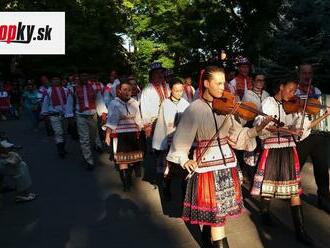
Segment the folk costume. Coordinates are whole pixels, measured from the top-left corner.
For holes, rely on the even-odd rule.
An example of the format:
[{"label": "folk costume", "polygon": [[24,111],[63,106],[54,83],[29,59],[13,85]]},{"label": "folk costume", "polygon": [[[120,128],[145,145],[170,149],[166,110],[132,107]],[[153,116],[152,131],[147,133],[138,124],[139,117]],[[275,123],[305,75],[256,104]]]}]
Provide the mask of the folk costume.
[{"label": "folk costume", "polygon": [[[232,93],[237,96],[238,96],[240,100],[242,99],[247,90],[251,90],[253,86],[252,83],[252,78],[248,76],[245,76],[241,74],[238,74],[234,79],[230,81],[228,86],[231,92]],[[239,55],[236,59],[235,64],[237,66],[246,65],[250,65],[250,63],[248,59],[244,57],[240,56]]]},{"label": "folk costume", "polygon": [[[274,198],[289,199],[302,193],[299,159],[296,148],[296,143],[297,137],[284,133],[273,133],[265,129],[260,136],[263,150],[258,165],[258,169],[254,179],[253,187],[251,193],[253,195],[258,195],[267,198]],[[300,114],[286,114],[284,110],[281,102],[272,97],[267,97],[262,104],[262,112],[268,115],[274,116],[287,127],[300,128],[301,118],[302,118]],[[261,122],[264,117],[258,116],[255,122],[257,124]],[[307,118],[304,122],[305,131],[309,125]],[[270,123],[269,125],[274,125]]]},{"label": "folk costume", "polygon": [[97,130],[97,115],[101,116],[107,113],[107,109],[103,101],[100,101],[97,105],[97,95],[102,93],[94,86],[88,83],[84,84],[75,86],[76,108],[77,126],[78,130],[80,143],[83,156],[87,164],[87,168],[92,169],[94,166],[94,161],[92,153],[92,145],[95,141],[96,134]]},{"label": "folk costume", "polygon": [[[158,117],[159,111],[160,106],[162,102],[170,96],[170,92],[169,85],[165,82],[161,83],[151,83],[147,84],[145,88],[143,89],[141,94],[140,105],[142,118],[144,125],[150,125],[154,124]],[[160,63],[156,62],[152,63],[150,67],[150,71],[161,69],[164,69]]]},{"label": "folk costume", "polygon": [[157,120],[160,106],[163,101],[170,96],[170,91],[169,87],[167,83],[159,84],[154,84],[150,83],[142,90],[141,99],[141,113],[144,125],[145,124],[153,124]]},{"label": "folk costume", "polygon": [[[188,182],[184,203],[183,215],[183,219],[193,224],[197,224],[213,226],[222,226],[226,223],[226,218],[240,215],[243,208],[243,203],[241,189],[241,182],[237,165],[237,160],[233,149],[241,149],[251,151],[255,148],[256,144],[255,137],[258,135],[256,129],[243,128],[235,119],[233,115],[218,115],[213,112],[210,103],[201,98],[194,101],[186,110],[183,114],[175,133],[171,147],[167,157],[168,161],[179,164],[183,167],[188,160],[189,150],[195,140],[196,146],[194,153],[194,161],[198,159],[199,165]],[[212,138],[220,128],[220,133],[213,141]],[[204,155],[200,158],[206,146],[208,147]]]},{"label": "folk costume", "polygon": [[[172,142],[173,136],[181,118],[182,114],[189,105],[189,104],[183,97],[179,100],[175,101],[171,98],[169,98],[164,100],[160,108],[160,112],[156,124],[155,131],[153,137],[152,148],[158,152],[160,156],[157,156],[156,165],[157,166],[156,171],[158,175],[158,179],[163,187],[163,193],[167,200],[171,200],[171,183],[173,171],[169,176],[170,168],[174,169],[174,168],[178,167],[170,162],[166,161],[166,156],[168,152]],[[182,188],[186,185],[184,185],[182,181]]]},{"label": "folk costume", "polygon": [[[111,112],[107,119],[106,127],[112,129],[112,137],[117,139],[117,143],[114,147],[115,151],[114,152],[115,163],[118,165],[122,164],[133,165],[142,161],[143,159],[143,153],[140,141],[140,132],[143,126],[142,122],[138,103],[135,99],[131,98],[127,101],[124,101],[117,97],[111,102]],[[125,190],[129,189],[130,185],[130,169],[123,169],[125,170],[120,170],[120,174],[123,184]]]},{"label": "folk costume", "polygon": [[[104,95],[104,90],[105,88],[103,84],[102,83],[95,80],[92,80],[88,82],[95,88],[98,93],[96,97],[96,103],[97,113],[105,113],[103,107],[104,109],[104,105],[107,107],[105,104]],[[103,125],[106,119],[106,116],[101,116],[97,115],[97,129],[95,139],[95,149],[100,152],[103,150],[103,142],[102,144],[103,136],[102,125]]]},{"label": "folk costume", "polygon": [[[319,207],[329,213],[330,213],[330,201],[329,182],[328,159],[328,132],[325,132],[321,125],[311,130],[311,134],[304,139],[301,139],[297,144],[297,150],[299,155],[300,163],[301,167],[303,167],[306,161],[308,156],[310,156],[312,160],[314,174],[315,180],[317,186],[318,202]],[[302,99],[306,99],[307,97],[308,86],[300,83],[297,90],[296,95]],[[321,90],[312,85],[308,94],[309,98],[320,99],[322,95]],[[315,119],[316,116],[310,116],[310,119]]]},{"label": "folk costume", "polygon": [[[250,181],[253,181],[253,177],[255,173],[255,166],[257,163],[258,157],[260,153],[261,146],[259,137],[258,139],[257,137],[257,147],[255,151],[251,152],[244,151],[243,153],[243,157],[244,163],[248,165],[248,167],[244,168],[248,174]],[[258,92],[254,90],[247,90],[244,95],[242,99],[243,102],[250,102],[254,103],[259,111],[261,111],[261,105],[263,100],[269,96],[268,92],[264,90]],[[245,125],[249,127],[253,125],[253,121],[251,122],[247,122]],[[253,168],[250,167],[252,166]]]},{"label": "folk costume", "polygon": [[[173,136],[182,114],[189,105],[189,104],[186,100],[182,98],[178,101],[174,101],[170,98],[164,100],[160,107],[159,115],[157,120],[153,137],[152,146],[153,149],[167,153],[168,150],[172,142]],[[163,159],[161,163],[157,164],[157,172],[163,174],[165,168],[164,166],[165,164]]]},{"label": "folk costume", "polygon": [[74,117],[73,110],[72,101],[73,101],[71,92],[67,89],[61,86],[54,86],[49,88],[48,88],[43,99],[41,110],[41,115],[46,116],[49,118],[51,126],[54,131],[54,136],[55,142],[57,146],[57,150],[60,157],[64,157],[65,153],[64,123],[64,118]]},{"label": "folk costume", "polygon": [[232,93],[236,95],[241,99],[247,91],[252,89],[252,79],[249,77],[244,77],[244,76],[239,74],[239,75],[234,78],[229,84],[229,88],[231,92]]}]

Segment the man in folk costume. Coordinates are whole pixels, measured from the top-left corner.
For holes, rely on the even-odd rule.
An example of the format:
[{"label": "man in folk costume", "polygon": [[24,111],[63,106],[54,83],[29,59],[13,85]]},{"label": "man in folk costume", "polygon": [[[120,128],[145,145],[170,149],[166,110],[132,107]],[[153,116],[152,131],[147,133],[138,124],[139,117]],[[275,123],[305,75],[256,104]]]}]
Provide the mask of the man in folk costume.
[{"label": "man in folk costume", "polygon": [[[96,75],[90,75],[90,78],[89,83],[95,88],[98,93],[96,97],[96,103],[97,113],[104,113],[103,109],[104,105],[104,86],[101,81],[100,83],[97,79]],[[101,139],[102,134],[102,125],[105,123],[106,119],[106,114],[105,114],[101,116],[98,116],[97,121],[98,125],[97,126],[97,130],[95,140],[95,147],[94,147],[96,151],[101,153],[103,150],[103,144],[101,140],[104,140],[103,138]]]},{"label": "man in folk costume", "polygon": [[241,100],[247,90],[251,90],[252,88],[252,80],[250,76],[249,77],[250,69],[250,63],[248,59],[244,57],[240,56],[236,58],[236,62],[235,64],[238,68],[238,74],[233,80],[229,82],[229,86],[228,84],[230,90],[234,95],[238,96],[240,100]]},{"label": "man in folk costume", "polygon": [[41,115],[46,116],[49,118],[52,128],[54,131],[54,136],[58,154],[62,158],[64,158],[66,154],[65,148],[65,144],[64,119],[73,117],[73,108],[72,103],[73,101],[71,92],[67,89],[61,86],[61,82],[59,77],[53,77],[51,80],[51,87],[48,88],[43,99],[41,110]]},{"label": "man in folk costume", "polygon": [[[252,76],[252,81],[253,87],[251,90],[247,90],[244,95],[242,101],[245,102],[251,102],[255,104],[257,108],[257,110],[261,111],[261,105],[263,100],[269,96],[268,92],[265,89],[265,76],[261,73],[257,73]],[[259,138],[257,138],[257,146],[255,150],[251,152],[244,151],[243,154],[237,154],[238,156],[242,155],[241,167],[242,171],[246,174],[248,181],[250,184],[253,182],[253,178],[256,171],[256,165],[259,157],[261,146],[261,142]],[[249,127],[253,126],[253,121],[245,123],[245,126]]]},{"label": "man in folk costume", "polygon": [[165,184],[164,190],[164,194],[168,201],[171,198],[170,187],[171,178],[168,174],[169,170],[165,158],[170,147],[175,130],[179,122],[181,116],[184,111],[190,104],[182,97],[184,91],[183,81],[178,78],[173,78],[169,83],[171,91],[171,94],[169,98],[164,100],[161,105],[159,115],[156,124],[155,130],[153,136],[152,148],[154,149],[160,158],[158,162],[156,170],[158,175],[156,178],[163,179]]},{"label": "man in folk costume", "polygon": [[129,191],[131,186],[131,166],[135,165],[143,160],[143,154],[140,143],[140,132],[143,126],[140,113],[138,102],[131,97],[132,87],[128,82],[121,82],[119,86],[119,95],[111,103],[111,108],[112,110],[107,119],[106,128],[106,142],[109,146],[111,141],[111,136],[117,138],[117,145],[115,153],[115,162],[119,167],[120,177],[123,184],[124,191]]},{"label": "man in folk costume", "polygon": [[[306,161],[308,156],[310,156],[312,160],[313,167],[315,180],[317,185],[318,203],[320,209],[322,209],[328,213],[330,213],[330,194],[329,189],[328,152],[328,137],[321,131],[314,127],[308,137],[300,140],[297,144],[297,148],[299,156],[300,162],[301,167],[303,167]],[[296,95],[302,99],[307,99],[307,93],[309,87],[309,92],[308,97],[313,99],[317,99],[321,97],[321,92],[318,88],[313,85],[313,69],[311,64],[303,64],[299,66],[299,82],[297,91]],[[315,116],[309,116],[316,121],[325,119],[321,117],[317,118],[317,120]],[[327,111],[325,114],[329,114]]]},{"label": "man in folk costume", "polygon": [[[260,126],[253,128],[243,128],[235,119],[234,115],[229,114],[227,115],[216,114],[212,107],[212,102],[214,98],[218,98],[223,95],[225,84],[225,74],[223,70],[215,66],[210,66],[201,72],[199,85],[202,97],[192,102],[183,114],[175,133],[171,147],[167,157],[168,161],[179,164],[190,173],[184,202],[183,217],[184,220],[193,224],[199,224],[207,227],[211,227],[211,238],[213,242],[213,247],[229,247],[224,228],[225,223],[227,218],[240,215],[243,208],[243,203],[236,157],[233,148],[251,151],[255,148],[256,144],[255,136],[269,123],[270,118],[267,118]],[[188,158],[189,151],[195,139],[196,144],[196,148],[194,152],[194,161]]]},{"label": "man in folk costume", "polygon": [[[160,106],[163,101],[170,96],[170,90],[165,78],[166,69],[161,66],[163,65],[159,62],[155,62],[150,65],[149,75],[149,79],[150,83],[146,85],[141,94],[140,105],[141,113],[144,126],[144,130],[146,138],[146,150],[149,155],[156,155],[156,164],[161,163],[161,159],[160,154],[152,154],[152,137],[159,111]],[[156,166],[149,167],[151,168],[146,168],[144,176],[149,179],[155,186]]]},{"label": "man in folk costume", "polygon": [[155,122],[157,120],[161,103],[167,98],[168,98],[170,94],[170,90],[168,85],[165,80],[165,76],[164,74],[165,70],[159,62],[155,62],[150,65],[149,77],[150,83],[146,85],[142,91],[140,104],[141,110],[142,119],[145,126],[146,136],[151,137]]},{"label": "man in folk costume", "polygon": [[97,106],[96,100],[98,94],[101,94],[96,87],[88,83],[89,76],[85,73],[80,75],[79,81],[75,88],[76,106],[76,111],[77,125],[82,153],[88,170],[94,169],[94,162],[92,150],[92,145],[95,141],[95,137],[97,130],[97,115],[101,116],[105,116],[107,112],[107,109],[103,101],[99,102],[100,106]]},{"label": "man in folk costume", "polygon": [[[264,217],[269,216],[269,204],[271,198],[290,199],[291,210],[297,239],[304,244],[309,246],[313,246],[313,240],[307,234],[304,228],[304,223],[302,203],[299,197],[302,193],[299,157],[296,148],[298,139],[297,134],[303,138],[307,136],[314,123],[310,123],[306,116],[302,115],[300,112],[296,113],[287,113],[285,102],[293,98],[297,89],[297,82],[291,80],[287,80],[280,84],[279,90],[274,97],[267,97],[262,104],[262,112],[268,115],[275,116],[283,124],[279,127],[271,123],[262,132],[261,137],[263,145],[263,151],[260,159],[258,163],[258,170],[255,176],[254,183],[251,193],[253,195],[260,195],[264,201],[264,206],[267,206],[262,211]],[[258,116],[255,123],[263,119],[263,116]]]},{"label": "man in folk costume", "polygon": [[252,80],[252,85],[253,85],[251,90],[247,90],[244,95],[242,99],[242,101],[248,102],[252,102],[255,104],[256,104],[258,110],[261,110],[261,104],[263,100],[269,96],[269,94],[265,89],[265,75],[264,75],[261,73],[257,73],[253,75]]},{"label": "man in folk costume", "polygon": [[190,103],[194,100],[195,90],[193,86],[192,85],[192,77],[189,75],[187,75],[183,77],[184,83],[184,89],[183,98]]}]

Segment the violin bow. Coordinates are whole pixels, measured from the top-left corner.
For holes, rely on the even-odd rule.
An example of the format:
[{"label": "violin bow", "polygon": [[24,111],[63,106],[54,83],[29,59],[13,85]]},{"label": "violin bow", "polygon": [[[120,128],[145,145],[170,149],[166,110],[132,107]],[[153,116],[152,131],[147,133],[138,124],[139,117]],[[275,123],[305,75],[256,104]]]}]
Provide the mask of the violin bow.
[{"label": "violin bow", "polygon": [[[307,103],[308,103],[309,95],[311,87],[311,81],[312,81],[310,78],[307,91],[307,96],[304,103],[304,106],[302,114],[302,119],[300,125],[300,129],[303,129],[305,118],[304,118],[306,113]],[[300,137],[298,137],[298,142],[300,139]]]},{"label": "violin bow", "polygon": [[[220,131],[225,123],[228,119],[230,115],[234,114],[239,107],[239,105],[242,103],[236,103],[236,104],[232,111],[228,114],[226,116],[224,120],[221,125],[216,132],[208,142],[204,148],[203,146],[203,149],[199,156],[196,158],[197,166],[195,169],[199,166],[200,163],[202,158],[208,150],[210,146],[211,143],[216,139],[220,132]],[[194,169],[193,171],[189,173],[185,179],[187,180],[188,179],[192,177],[196,172]],[[223,159],[225,159],[224,157]]]}]

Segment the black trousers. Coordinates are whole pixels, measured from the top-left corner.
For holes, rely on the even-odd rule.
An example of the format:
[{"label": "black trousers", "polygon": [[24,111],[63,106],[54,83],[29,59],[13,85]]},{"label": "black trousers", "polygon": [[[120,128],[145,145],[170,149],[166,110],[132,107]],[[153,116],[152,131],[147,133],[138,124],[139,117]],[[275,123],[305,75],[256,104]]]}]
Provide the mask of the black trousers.
[{"label": "black trousers", "polygon": [[315,180],[318,188],[318,195],[324,196],[329,194],[329,178],[328,165],[329,157],[328,159],[329,145],[329,135],[328,137],[324,135],[318,134],[310,134],[307,138],[300,142],[297,142],[297,148],[301,169],[302,169],[309,155],[311,157],[313,165],[314,173]]}]

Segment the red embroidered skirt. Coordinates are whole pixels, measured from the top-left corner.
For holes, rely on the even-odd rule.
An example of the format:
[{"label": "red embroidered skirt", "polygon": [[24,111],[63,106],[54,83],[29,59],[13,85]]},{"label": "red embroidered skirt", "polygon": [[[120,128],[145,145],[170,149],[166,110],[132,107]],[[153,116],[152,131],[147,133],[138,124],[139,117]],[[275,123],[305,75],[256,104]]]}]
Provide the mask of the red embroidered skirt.
[{"label": "red embroidered skirt", "polygon": [[273,198],[288,199],[294,196],[302,194],[299,159],[297,154],[296,147],[286,147],[284,148],[264,149],[261,156],[260,160],[258,164],[258,169],[254,179],[253,187],[251,193],[252,195],[261,196],[267,198]]},{"label": "red embroidered skirt", "polygon": [[241,213],[243,208],[243,204],[238,168],[230,168],[228,169],[219,170],[203,173],[196,173],[189,179],[185,196],[182,220],[195,224],[215,226],[224,226],[227,217],[239,216]]},{"label": "red embroidered skirt", "polygon": [[128,164],[143,161],[143,157],[144,153],[143,153],[141,145],[140,134],[137,132],[130,132],[126,133],[119,133],[117,134],[118,140],[117,151],[115,155],[114,154],[115,160],[116,164]]}]

